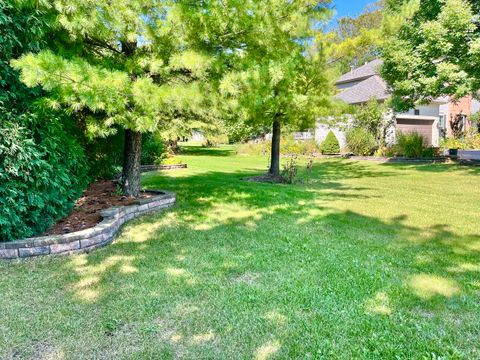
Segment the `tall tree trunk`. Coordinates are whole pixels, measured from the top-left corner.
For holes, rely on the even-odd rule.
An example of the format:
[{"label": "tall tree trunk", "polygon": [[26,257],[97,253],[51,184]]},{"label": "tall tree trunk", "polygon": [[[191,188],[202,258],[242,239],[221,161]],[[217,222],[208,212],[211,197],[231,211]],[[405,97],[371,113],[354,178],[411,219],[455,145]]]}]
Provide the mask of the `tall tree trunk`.
[{"label": "tall tree trunk", "polygon": [[271,158],[271,162],[269,172],[269,174],[275,177],[280,176],[280,147],[281,127],[279,119],[275,119],[273,123],[272,134]]},{"label": "tall tree trunk", "polygon": [[140,190],[140,173],[141,155],[142,133],[126,129],[125,132],[125,142],[123,166],[122,180],[123,192],[124,196],[131,196],[135,197],[139,196]]},{"label": "tall tree trunk", "polygon": [[[124,158],[123,163],[122,178],[123,194],[126,196],[131,196],[135,197],[139,196],[140,190],[140,171],[141,155],[142,133],[133,130],[127,129],[125,131]],[[137,49],[137,41],[121,41],[121,50],[126,58],[133,58]],[[136,80],[136,76],[133,72],[130,76],[132,82]],[[133,107],[134,105],[130,103],[129,107]]]}]

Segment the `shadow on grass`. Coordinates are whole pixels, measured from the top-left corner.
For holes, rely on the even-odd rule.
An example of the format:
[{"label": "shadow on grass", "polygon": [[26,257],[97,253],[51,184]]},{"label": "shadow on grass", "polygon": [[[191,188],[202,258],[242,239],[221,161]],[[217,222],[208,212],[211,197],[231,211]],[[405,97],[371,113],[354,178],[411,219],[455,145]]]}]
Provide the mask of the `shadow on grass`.
[{"label": "shadow on grass", "polygon": [[[208,211],[201,202],[199,208],[178,209],[162,215],[145,218],[125,230],[119,241],[107,248],[86,257],[86,263],[79,267],[73,259],[62,271],[75,271],[79,275],[73,285],[88,284],[72,296],[87,308],[124,308],[134,304],[142,304],[134,310],[112,315],[125,325],[139,317],[154,323],[160,318],[167,322],[174,337],[194,338],[197,333],[214,334],[221,341],[215,345],[219,356],[228,353],[230,347],[237,348],[238,354],[246,357],[267,342],[271,333],[282,334],[281,327],[255,322],[249,318],[261,318],[274,311],[282,314],[291,326],[289,333],[280,336],[282,355],[287,358],[315,350],[315,345],[303,340],[315,333],[319,339],[332,336],[332,332],[344,334],[338,345],[344,352],[356,355],[349,350],[349,336],[367,347],[370,334],[382,335],[389,339],[396,338],[394,346],[389,341],[376,343],[376,349],[382,357],[421,352],[424,344],[418,342],[414,333],[408,334],[408,325],[399,325],[406,317],[420,326],[431,326],[432,318],[440,317],[435,326],[450,334],[449,338],[456,334],[475,339],[474,314],[479,308],[475,303],[478,292],[471,288],[480,269],[480,236],[457,236],[442,224],[426,230],[405,225],[402,217],[387,222],[348,211],[340,212],[331,208],[305,203],[306,197],[285,202],[283,198],[276,198],[267,191],[274,198],[262,207],[243,192],[224,192],[224,199],[253,207],[216,209],[211,203]],[[448,344],[435,338],[435,333],[423,335],[433,351],[441,353]],[[205,355],[203,350],[187,344],[182,350],[192,357]],[[162,340],[165,347],[175,353],[181,344],[170,339]],[[175,214],[170,224],[158,226],[159,217]],[[322,331],[318,327],[318,314],[322,314]],[[92,269],[99,282],[91,284]],[[209,219],[196,211],[211,213]],[[352,329],[363,334],[359,339]],[[236,328],[232,333],[224,329]],[[331,347],[332,354],[339,350]]]},{"label": "shadow on grass", "polygon": [[456,172],[460,171],[464,171],[471,174],[480,175],[480,166],[473,166],[457,164],[446,164],[442,163],[434,164],[417,164],[387,163],[383,163],[382,166],[386,168],[395,169],[412,170],[425,172],[438,173]]},{"label": "shadow on grass", "polygon": [[[81,313],[97,313],[93,326],[108,330],[108,346],[119,351],[140,344],[150,344],[166,357],[209,358],[247,358],[260,351],[273,349],[284,358],[295,358],[307,353],[316,354],[320,343],[324,356],[342,353],[351,357],[408,357],[426,351],[443,355],[452,345],[453,339],[462,339],[465,354],[475,346],[478,304],[480,261],[480,238],[479,234],[459,235],[450,231],[447,224],[438,224],[427,229],[407,225],[408,216],[404,215],[387,221],[349,211],[341,211],[328,206],[330,199],[368,199],[367,188],[344,185],[337,180],[362,177],[376,178],[398,176],[397,172],[352,161],[326,161],[314,166],[315,182],[307,186],[293,186],[247,183],[240,178],[258,174],[258,170],[231,173],[211,172],[184,177],[147,176],[143,184],[148,188],[161,188],[178,192],[178,205],[174,209],[135,220],[125,228],[116,243],[91,254],[41,263],[34,270],[50,274],[28,288],[33,294],[54,278],[69,299],[69,305]],[[78,321],[72,313],[62,311],[52,315],[60,322]],[[419,341],[417,329],[433,327],[439,331],[423,332]],[[31,341],[39,334],[27,334],[26,339]],[[88,356],[97,356],[93,345]],[[446,334],[441,340],[437,335],[440,331]],[[375,347],[368,341],[375,336]]]}]

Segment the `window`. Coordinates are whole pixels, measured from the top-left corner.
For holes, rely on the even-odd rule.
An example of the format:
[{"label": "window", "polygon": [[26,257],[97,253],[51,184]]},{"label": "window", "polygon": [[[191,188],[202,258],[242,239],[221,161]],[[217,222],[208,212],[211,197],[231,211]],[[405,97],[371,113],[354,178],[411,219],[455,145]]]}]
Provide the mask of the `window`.
[{"label": "window", "polygon": [[420,115],[420,110],[419,109],[415,109],[414,111],[414,115]]},{"label": "window", "polygon": [[439,125],[441,129],[445,129],[446,127],[446,121],[445,123],[446,115],[444,114],[440,114],[439,119]]}]

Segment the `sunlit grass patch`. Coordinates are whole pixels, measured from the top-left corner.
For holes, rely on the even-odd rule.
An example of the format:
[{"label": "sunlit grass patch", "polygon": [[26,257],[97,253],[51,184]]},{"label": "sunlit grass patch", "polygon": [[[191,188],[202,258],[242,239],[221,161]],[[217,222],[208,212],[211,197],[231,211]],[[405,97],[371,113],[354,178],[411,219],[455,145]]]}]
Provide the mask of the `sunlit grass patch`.
[{"label": "sunlit grass patch", "polygon": [[191,147],[181,157],[189,164],[187,169],[147,173],[143,179],[144,187],[177,191],[178,203],[174,208],[133,220],[123,228],[115,243],[92,253],[68,257],[34,259],[23,262],[0,263],[0,358],[41,358],[47,356],[80,359],[256,359],[317,359],[324,358],[361,359],[426,358],[479,359],[480,289],[480,251],[478,244],[479,171],[471,168],[442,165],[385,165],[336,159],[315,161],[311,183],[292,186],[246,183],[242,178],[263,173],[269,160],[265,157],[235,156],[232,147],[217,149],[198,149]]}]

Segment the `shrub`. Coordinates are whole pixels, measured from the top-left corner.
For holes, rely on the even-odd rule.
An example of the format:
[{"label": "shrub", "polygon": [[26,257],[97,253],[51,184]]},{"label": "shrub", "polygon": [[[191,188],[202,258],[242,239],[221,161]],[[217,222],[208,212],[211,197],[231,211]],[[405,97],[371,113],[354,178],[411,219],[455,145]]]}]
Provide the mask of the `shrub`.
[{"label": "shrub", "polygon": [[255,143],[251,142],[242,144],[237,147],[237,154],[241,155],[264,156],[270,154],[271,142],[267,141],[263,141],[261,142]]},{"label": "shrub", "polygon": [[480,133],[477,132],[475,128],[471,128],[462,138],[451,138],[443,139],[441,143],[441,148],[446,149],[474,150],[480,149]]},{"label": "shrub", "polygon": [[394,157],[398,155],[398,147],[395,145],[391,146],[385,146],[380,148],[375,151],[374,156],[381,157]]},{"label": "shrub", "polygon": [[328,135],[322,143],[320,147],[322,154],[336,154],[340,152],[340,146],[338,140],[335,135],[332,131],[329,131]]},{"label": "shrub", "polygon": [[223,134],[219,134],[217,135],[208,135],[202,145],[203,147],[212,148],[220,146],[222,144],[228,144],[229,142],[228,136]]},{"label": "shrub", "polygon": [[374,136],[362,128],[350,128],[346,133],[346,138],[347,146],[351,152],[355,155],[360,156],[364,156],[371,155],[375,150],[376,146],[376,142]]},{"label": "shrub", "polygon": [[[312,155],[319,152],[319,148],[317,144],[314,140],[299,141],[295,141],[292,137],[288,136],[281,139],[280,149],[281,155]],[[271,141],[263,141],[255,143],[247,143],[239,145],[237,149],[237,154],[243,155],[266,156],[270,154],[271,148]]]},{"label": "shrub", "polygon": [[423,149],[422,157],[427,158],[432,158],[436,157],[440,155],[439,148],[433,147],[427,147]]},{"label": "shrub", "polygon": [[420,134],[414,131],[407,133],[402,133],[400,131],[397,135],[397,141],[399,152],[403,155],[408,158],[419,158],[423,156],[425,149],[425,138]]},{"label": "shrub", "polygon": [[281,175],[283,182],[287,183],[288,184],[293,184],[297,181],[298,169],[298,164],[297,157],[291,157],[291,158],[287,160],[283,167],[283,169]]},{"label": "shrub", "polygon": [[162,137],[158,131],[153,133],[148,133],[143,135],[142,146],[141,161],[142,165],[149,165],[154,164],[163,160],[167,155],[167,150]]},{"label": "shrub", "polygon": [[296,141],[291,134],[281,139],[280,152],[285,155],[312,155],[320,151],[318,144],[313,139],[302,141]]},{"label": "shrub", "polygon": [[374,138],[379,145],[384,143],[384,133],[385,128],[388,124],[385,123],[385,115],[387,108],[384,103],[380,103],[374,99],[370,99],[367,103],[356,108],[356,113],[353,119],[353,127],[358,128],[362,128],[374,136]]},{"label": "shrub", "polygon": [[27,114],[17,115],[0,110],[0,180],[0,241],[5,241],[38,235],[53,225],[55,221],[66,215],[71,209],[74,203],[88,184],[88,169],[84,152],[77,142],[72,139],[65,130],[58,116],[50,114]]},{"label": "shrub", "polygon": [[103,138],[96,138],[92,139],[86,138],[83,134],[79,134],[79,138],[83,140],[82,146],[83,146],[88,161],[90,172],[90,176],[95,179],[109,179],[113,178],[122,171],[123,158],[124,152],[124,129],[118,128],[116,134]]}]

